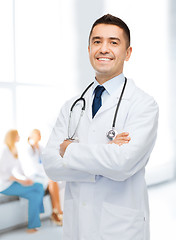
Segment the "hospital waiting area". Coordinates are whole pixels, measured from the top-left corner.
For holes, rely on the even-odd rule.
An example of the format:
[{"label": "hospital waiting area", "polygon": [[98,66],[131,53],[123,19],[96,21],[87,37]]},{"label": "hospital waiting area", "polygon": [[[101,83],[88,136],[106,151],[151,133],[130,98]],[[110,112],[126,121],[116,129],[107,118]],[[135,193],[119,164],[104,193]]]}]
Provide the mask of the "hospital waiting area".
[{"label": "hospital waiting area", "polygon": [[[46,212],[44,216],[41,216],[42,221],[42,225],[36,233],[30,234],[26,233],[27,227],[26,218],[24,218],[24,211],[26,216],[27,211],[25,203],[14,199],[14,207],[19,209],[13,209],[12,202],[0,203],[0,207],[1,213],[0,218],[0,222],[3,223],[7,220],[9,221],[8,226],[10,222],[12,227],[8,227],[0,230],[0,239],[3,240],[38,240],[42,240],[55,239],[62,240],[62,226],[58,226],[50,220],[51,208],[49,201],[48,196],[45,196],[44,203],[46,208]],[[176,186],[176,181],[169,181],[158,185],[152,186],[148,188],[149,193],[150,211],[151,226],[150,227],[151,231],[150,232],[152,240],[157,239],[163,240],[167,239],[174,240],[176,236],[176,230],[175,226],[176,222],[176,208],[175,210],[176,192],[175,190]],[[64,191],[64,185],[63,188],[61,186],[61,195]],[[14,210],[14,214],[10,213]],[[13,219],[9,219],[13,217]]]},{"label": "hospital waiting area", "polygon": [[[171,240],[175,240],[176,234],[176,211],[175,207],[176,197],[176,181],[169,181],[162,184],[154,186],[148,188],[149,193],[150,209],[150,214],[151,224],[150,229],[151,240],[159,239],[162,240],[168,239]],[[57,225],[50,220],[48,216],[44,217],[42,221],[42,225],[40,229],[36,233],[30,234],[30,235],[26,233],[26,224],[23,223],[15,227],[1,231],[0,232],[0,239],[3,240],[47,240],[51,239],[55,240],[62,240],[62,227]],[[2,222],[6,215],[8,211],[6,212],[3,211],[3,216],[1,213],[0,221]],[[19,215],[15,221],[19,220]],[[3,205],[1,203],[0,210]],[[2,214],[2,209],[1,212]]]},{"label": "hospital waiting area", "polygon": [[[61,180],[57,181],[51,180],[46,174],[42,162],[41,155],[47,144],[56,122],[61,109],[65,102],[75,96],[80,96],[95,78],[95,74],[89,61],[88,46],[88,37],[93,22],[100,17],[108,13],[123,19],[129,27],[131,32],[131,39],[132,53],[129,61],[125,62],[123,75],[128,79],[133,79],[136,85],[155,99],[159,107],[159,117],[156,143],[145,168],[145,179],[148,192],[150,219],[150,240],[176,240],[176,123],[176,80],[176,0],[132,0],[29,0],[0,0],[0,7],[0,154],[0,240],[63,240],[64,212],[64,201],[66,182]],[[13,192],[9,183],[1,184],[1,179],[6,178],[2,175],[9,172],[12,165],[19,168],[14,162],[17,158],[20,163],[20,171],[14,173],[15,178],[9,175],[15,191],[19,191],[19,185],[16,181],[17,177],[22,185],[31,187],[30,194],[26,193],[25,197],[19,197]],[[82,204],[82,208],[87,208],[86,199]],[[67,138],[71,135],[68,128]],[[28,229],[35,229],[31,233]]]},{"label": "hospital waiting area", "polygon": [[[151,240],[159,239],[162,240],[168,239],[171,240],[175,240],[176,234],[176,227],[175,229],[176,221],[176,211],[175,207],[176,197],[176,181],[172,180],[174,181],[169,181],[158,185],[152,186],[148,188],[149,193],[150,211],[150,215],[151,223],[150,230]],[[49,207],[47,216],[42,216],[42,225],[39,230],[35,233],[31,234],[26,234],[27,227],[27,223],[22,221],[24,213],[23,211],[27,211],[27,209],[24,209],[23,203],[18,202],[18,207],[16,203],[16,207],[20,208],[18,210],[8,207],[6,211],[4,211],[5,205],[11,204],[9,203],[3,203],[5,204],[0,203],[0,207],[1,213],[0,218],[0,222],[3,223],[5,219],[10,220],[13,227],[8,228],[0,231],[0,239],[3,240],[46,240],[51,239],[56,240],[54,239],[62,240],[62,227],[57,225],[50,220],[51,207],[50,207],[48,202]],[[13,216],[13,221],[9,219],[8,214],[12,216],[13,214],[10,213],[10,211],[18,212],[19,215]],[[16,222],[23,222],[15,227],[15,222]],[[46,205],[48,200],[46,195],[45,203]],[[20,214],[20,210],[22,211]]]}]

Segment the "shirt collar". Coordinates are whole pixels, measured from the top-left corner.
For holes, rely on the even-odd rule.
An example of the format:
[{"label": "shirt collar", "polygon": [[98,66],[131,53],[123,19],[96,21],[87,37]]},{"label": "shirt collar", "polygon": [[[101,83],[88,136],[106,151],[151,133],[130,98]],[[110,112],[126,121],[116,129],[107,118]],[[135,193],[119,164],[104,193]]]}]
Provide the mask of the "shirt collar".
[{"label": "shirt collar", "polygon": [[[120,87],[123,82],[124,84],[125,78],[123,73],[121,73],[121,74],[107,81],[103,84],[102,84],[109,95],[112,95],[114,92],[115,91]],[[95,89],[98,85],[100,85],[96,79],[95,79],[94,83],[92,87],[93,89],[93,94]]]}]

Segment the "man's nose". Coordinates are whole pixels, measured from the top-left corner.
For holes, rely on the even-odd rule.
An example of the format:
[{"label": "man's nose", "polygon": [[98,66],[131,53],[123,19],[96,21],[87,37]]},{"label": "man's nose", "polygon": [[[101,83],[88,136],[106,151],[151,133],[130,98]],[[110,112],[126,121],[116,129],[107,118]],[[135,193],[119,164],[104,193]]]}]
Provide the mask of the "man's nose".
[{"label": "man's nose", "polygon": [[108,43],[107,42],[103,42],[101,45],[100,52],[103,54],[109,53]]}]

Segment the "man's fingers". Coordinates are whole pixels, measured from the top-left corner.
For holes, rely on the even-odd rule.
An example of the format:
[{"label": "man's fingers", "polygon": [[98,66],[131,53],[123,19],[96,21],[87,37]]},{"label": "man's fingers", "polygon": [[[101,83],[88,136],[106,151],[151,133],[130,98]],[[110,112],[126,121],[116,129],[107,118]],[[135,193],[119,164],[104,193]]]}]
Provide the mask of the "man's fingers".
[{"label": "man's fingers", "polygon": [[120,145],[130,143],[128,142],[132,139],[119,139],[121,140],[117,139],[119,140],[114,140],[109,142],[109,144],[115,143],[116,144],[120,146]]},{"label": "man's fingers", "polygon": [[132,139],[128,136],[129,134],[128,135],[119,137],[119,136],[113,140],[113,143],[118,144],[120,146],[124,144],[130,143],[128,142]]},{"label": "man's fingers", "polygon": [[132,139],[128,136],[124,136],[120,137],[114,139],[116,140],[128,140]]},{"label": "man's fingers", "polygon": [[129,137],[120,137],[122,138],[114,139],[114,142],[118,142],[116,143],[121,142],[128,142],[132,139]]},{"label": "man's fingers", "polygon": [[127,143],[131,140],[117,140],[119,141],[115,141],[115,143]]},{"label": "man's fingers", "polygon": [[72,141],[68,140],[63,140],[65,141],[61,144],[60,145],[60,156],[63,157],[65,153],[66,149],[68,146],[68,145],[72,143]]},{"label": "man's fingers", "polygon": [[118,135],[114,138],[117,138],[129,136],[129,133],[127,132],[123,132],[119,134],[116,134]]},{"label": "man's fingers", "polygon": [[127,132],[123,132],[119,134],[118,133],[114,140],[110,141],[109,144],[110,144],[114,143],[119,145],[120,146],[123,144],[128,143],[130,143],[128,142],[132,139],[129,137],[129,133]]}]

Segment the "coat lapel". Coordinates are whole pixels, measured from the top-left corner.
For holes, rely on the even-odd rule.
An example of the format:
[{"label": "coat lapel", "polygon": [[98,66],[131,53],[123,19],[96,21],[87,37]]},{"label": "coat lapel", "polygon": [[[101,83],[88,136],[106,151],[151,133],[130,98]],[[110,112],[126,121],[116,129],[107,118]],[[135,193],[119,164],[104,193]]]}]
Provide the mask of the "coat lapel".
[{"label": "coat lapel", "polygon": [[[117,105],[118,101],[120,97],[123,86],[123,85],[117,89],[118,90],[114,92],[113,95],[111,95],[101,107],[97,113],[94,118],[95,118],[100,114],[105,111]],[[128,100],[131,96],[135,90],[136,87],[133,80],[128,78],[127,83],[122,99],[122,101],[124,100]],[[85,96],[86,102],[86,113],[90,121],[92,121],[92,96],[93,92],[91,87],[90,89]]]},{"label": "coat lapel", "polygon": [[92,121],[92,99],[93,89],[92,86],[88,92],[85,97],[86,101],[86,113],[90,121]]}]

